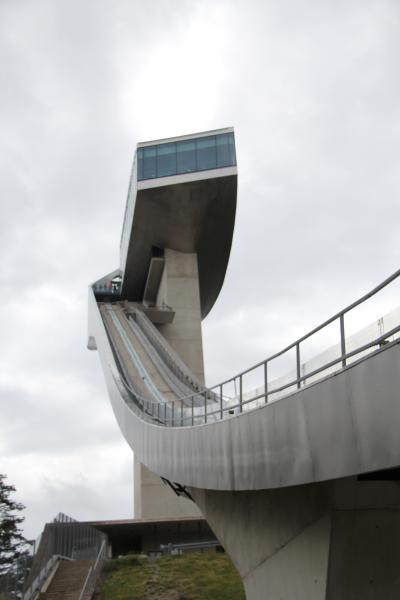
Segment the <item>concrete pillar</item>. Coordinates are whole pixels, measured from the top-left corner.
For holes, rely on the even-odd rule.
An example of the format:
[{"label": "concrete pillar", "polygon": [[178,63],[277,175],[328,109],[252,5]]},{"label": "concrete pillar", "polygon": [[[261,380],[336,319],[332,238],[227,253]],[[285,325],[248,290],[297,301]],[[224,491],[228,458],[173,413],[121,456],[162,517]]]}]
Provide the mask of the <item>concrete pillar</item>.
[{"label": "concrete pillar", "polygon": [[230,556],[241,576],[248,600],[323,600],[325,596],[330,529],[330,522],[327,516],[329,496],[326,485],[317,486],[300,486],[289,491],[285,489],[248,492],[219,492],[208,490],[191,489],[191,493],[210,526]]},{"label": "concrete pillar", "polygon": [[201,324],[201,316],[199,282],[197,257],[197,253],[182,253],[166,248],[164,253],[165,263],[163,274],[157,299],[157,305],[160,306],[164,304],[169,306],[176,312],[172,323],[159,326],[159,330],[192,372],[204,384],[204,369]]},{"label": "concrete pillar", "polygon": [[[334,485],[333,508],[331,516],[332,528],[329,559],[326,600],[399,600],[400,593],[400,481],[394,480],[358,481],[354,479],[338,480]],[[390,470],[386,475],[390,477]]]},{"label": "concrete pillar", "polygon": [[195,503],[185,497],[177,496],[169,486],[163,483],[159,476],[155,474],[148,469],[134,457],[134,517],[145,519],[172,518],[177,518],[193,516],[202,516]]},{"label": "concrete pillar", "polygon": [[[204,383],[204,368],[202,342],[200,301],[197,253],[182,253],[166,248],[164,254],[165,264],[156,303],[157,306],[168,305],[176,312],[172,323],[158,326],[160,331],[191,371],[200,381]],[[151,518],[201,516],[200,511],[193,502],[183,497],[179,497],[168,487],[162,482],[160,478],[135,459],[134,464],[134,510],[135,518]]]},{"label": "concrete pillar", "polygon": [[347,479],[338,481],[271,490],[248,492],[220,492],[194,489],[190,490],[207,521],[231,557],[242,578],[248,600],[394,600],[400,598],[400,572],[398,566],[400,555],[400,483],[389,481],[370,482]]}]

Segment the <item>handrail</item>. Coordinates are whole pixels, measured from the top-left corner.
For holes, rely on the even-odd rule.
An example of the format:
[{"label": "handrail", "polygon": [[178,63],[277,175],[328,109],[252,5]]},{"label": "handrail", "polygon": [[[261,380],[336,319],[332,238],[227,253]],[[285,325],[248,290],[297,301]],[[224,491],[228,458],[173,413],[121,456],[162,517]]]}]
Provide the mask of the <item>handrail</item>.
[{"label": "handrail", "polygon": [[78,600],[83,600],[84,595],[87,591],[89,587],[89,582],[92,584],[95,579],[97,574],[97,570],[99,566],[100,559],[105,552],[106,546],[106,540],[103,540],[101,545],[94,565],[89,567],[88,573],[85,580],[80,593]]},{"label": "handrail", "polygon": [[52,555],[48,560],[35,579],[34,579],[29,587],[25,592],[23,596],[23,600],[31,600],[40,590],[43,584],[47,579],[50,575],[54,569],[55,565],[62,560],[72,560],[72,558],[61,555]]},{"label": "handrail", "polygon": [[[211,420],[224,419],[227,413],[232,414],[237,409],[242,413],[243,407],[263,398],[266,404],[271,396],[295,386],[299,389],[304,386],[306,381],[325,371],[341,363],[341,369],[346,368],[348,360],[376,346],[381,346],[386,343],[389,338],[400,331],[400,323],[389,331],[350,351],[346,350],[345,322],[344,316],[361,304],[375,295],[400,276],[400,268],[394,273],[361,297],[280,351],[244,370],[234,376],[208,388],[181,398],[177,401],[168,402],[163,404],[164,420],[160,412],[160,404],[141,398],[142,411],[146,413],[158,424],[166,426],[184,426],[189,420],[189,425],[197,425],[200,418],[200,423],[206,423]],[[300,344],[309,338],[339,319],[340,333],[340,355],[306,374],[301,374],[301,365]],[[288,382],[270,390],[268,384],[268,366],[270,362],[292,349],[296,349],[296,376]],[[264,391],[249,399],[243,399],[243,376],[261,367],[264,369]],[[239,384],[239,392],[238,401],[234,404],[228,401],[223,391],[224,386],[232,383],[236,386],[237,380]],[[218,399],[219,407],[214,410],[215,400],[212,407],[207,405],[211,397]],[[204,396],[203,408],[194,405],[194,400]],[[235,391],[235,397],[228,400],[233,401],[238,397]],[[167,410],[171,415],[167,419]],[[158,404],[155,411],[154,404]]]},{"label": "handrail", "polygon": [[214,389],[220,385],[224,385],[244,375],[284,354],[322,329],[329,325],[342,316],[343,316],[351,310],[373,296],[398,277],[400,276],[400,269],[399,269],[379,285],[372,290],[325,321],[324,322],[290,344],[280,351],[242,371],[230,378],[211,387],[210,389]]},{"label": "handrail", "polygon": [[95,528],[83,523],[78,522],[65,515],[60,514],[51,522],[46,524],[41,536],[41,540],[36,553],[33,558],[31,566],[26,578],[24,592],[26,595],[23,600],[31,600],[37,587],[42,586],[44,581],[48,579],[49,571],[58,559],[56,558],[60,555],[63,559],[70,560],[93,557],[93,561],[97,555],[99,547],[104,539],[104,535]]}]

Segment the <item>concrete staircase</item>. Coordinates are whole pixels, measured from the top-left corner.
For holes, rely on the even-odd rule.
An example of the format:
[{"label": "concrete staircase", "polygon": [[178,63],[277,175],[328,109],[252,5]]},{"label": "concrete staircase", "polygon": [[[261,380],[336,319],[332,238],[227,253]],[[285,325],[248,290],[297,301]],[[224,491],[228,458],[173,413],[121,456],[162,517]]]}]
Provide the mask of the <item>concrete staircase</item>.
[{"label": "concrete staircase", "polygon": [[[79,560],[69,561],[63,560],[60,564],[47,590],[39,594],[39,600],[79,600],[79,596],[89,571],[90,567],[94,564],[94,560]],[[88,595],[83,600],[89,600]]]}]

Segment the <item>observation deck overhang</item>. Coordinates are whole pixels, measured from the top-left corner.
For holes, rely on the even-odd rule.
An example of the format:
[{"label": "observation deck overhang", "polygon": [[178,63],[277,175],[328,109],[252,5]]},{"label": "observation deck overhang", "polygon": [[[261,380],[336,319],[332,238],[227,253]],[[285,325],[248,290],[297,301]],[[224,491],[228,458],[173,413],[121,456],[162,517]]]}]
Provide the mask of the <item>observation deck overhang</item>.
[{"label": "observation deck overhang", "polygon": [[[218,296],[224,280],[230,253],[236,212],[237,180],[237,164],[222,167],[141,180],[137,179],[137,162],[135,159],[133,167],[121,242],[121,268],[122,276],[121,297],[128,300],[142,302],[150,262],[155,251],[166,248],[187,253],[197,253],[198,259],[201,312],[202,319],[209,313]],[[205,133],[173,139],[187,142],[198,138]],[[171,144],[171,140],[164,140],[156,143],[161,147],[162,143]],[[217,130],[224,135],[233,130]],[[220,133],[214,131],[216,139]]]}]

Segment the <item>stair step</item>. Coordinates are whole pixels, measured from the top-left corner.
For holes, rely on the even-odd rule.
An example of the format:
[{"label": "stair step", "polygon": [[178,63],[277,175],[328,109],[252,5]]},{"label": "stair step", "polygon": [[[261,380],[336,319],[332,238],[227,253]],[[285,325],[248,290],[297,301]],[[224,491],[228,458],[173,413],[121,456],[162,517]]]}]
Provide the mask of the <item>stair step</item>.
[{"label": "stair step", "polygon": [[81,591],[89,571],[90,567],[94,564],[94,560],[81,560],[77,561],[62,561],[59,566],[52,581],[51,582],[47,591],[40,594],[40,600],[78,600]]}]

